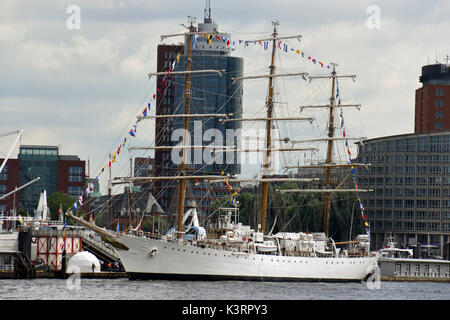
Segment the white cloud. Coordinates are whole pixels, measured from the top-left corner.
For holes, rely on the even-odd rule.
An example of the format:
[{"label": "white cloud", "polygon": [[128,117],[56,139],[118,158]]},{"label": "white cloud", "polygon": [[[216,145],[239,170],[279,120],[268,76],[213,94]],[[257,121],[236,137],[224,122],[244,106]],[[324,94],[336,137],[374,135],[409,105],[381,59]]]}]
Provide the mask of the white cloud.
[{"label": "white cloud", "polygon": [[[187,22],[187,15],[197,16],[197,21],[202,22],[204,1],[189,3],[185,1],[121,1],[117,0],[89,1],[78,1],[81,11],[81,29],[71,31],[66,28],[67,14],[65,10],[74,1],[4,1],[0,3],[0,126],[2,132],[24,127],[24,143],[61,144],[66,151],[85,159],[89,156],[93,166],[101,163],[122,137],[127,135],[129,125],[154,88],[153,83],[148,81],[147,73],[156,69],[156,48],[160,41],[159,35],[184,31],[178,24]],[[280,32],[284,35],[299,33],[303,35],[302,42],[288,41],[325,62],[337,62],[339,72],[357,74],[357,82],[342,81],[342,93],[347,102],[362,103],[362,111],[346,111],[346,124],[353,135],[373,137],[412,132],[414,116],[414,92],[420,85],[418,78],[422,67],[429,60],[433,63],[436,50],[440,58],[450,52],[450,44],[445,42],[445,35],[450,26],[448,21],[449,3],[445,1],[418,2],[358,1],[260,1],[239,1],[212,2],[212,14],[220,29],[230,32],[234,39],[251,39],[272,34],[271,20],[280,20]],[[277,92],[282,96],[286,88],[289,94],[287,100],[292,108],[304,103],[319,103],[327,99],[329,89],[326,84],[309,84],[295,80],[292,85],[280,80]],[[258,81],[244,84],[244,105],[249,114],[261,113],[267,91],[266,81]],[[268,58],[261,49],[236,50],[235,55],[244,57],[245,75],[267,72]],[[299,71],[323,74],[323,70],[295,56],[281,56],[282,68],[285,72]],[[375,3],[381,8],[381,30],[371,30],[366,27],[367,7]],[[145,137],[153,135],[149,126],[145,133]],[[0,141],[0,147],[6,148],[4,141]],[[177,43],[178,38],[166,42]]]}]

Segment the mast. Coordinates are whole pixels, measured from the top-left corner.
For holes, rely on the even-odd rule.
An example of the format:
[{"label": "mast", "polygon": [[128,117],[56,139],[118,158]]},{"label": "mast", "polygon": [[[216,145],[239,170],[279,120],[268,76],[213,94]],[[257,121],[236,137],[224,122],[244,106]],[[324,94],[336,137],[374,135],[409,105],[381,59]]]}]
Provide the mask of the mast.
[{"label": "mast", "polygon": [[[189,33],[188,38],[188,48],[187,65],[186,69],[187,73],[185,79],[185,113],[186,115],[190,114],[190,87],[191,83],[190,79],[192,47],[192,36],[195,29],[193,25],[193,19],[190,19]],[[181,179],[179,186],[179,191],[178,214],[178,233],[177,238],[181,239],[184,229],[183,225],[184,203],[185,199],[186,179]],[[184,174],[186,170],[186,151],[183,147],[182,152],[182,162],[179,169],[180,169],[181,174]],[[184,141],[186,142],[188,138],[187,135],[189,131],[189,117],[184,117],[184,124],[185,134]]]},{"label": "mast", "polygon": [[[333,69],[332,74],[332,88],[330,100],[329,115],[328,135],[329,139],[328,142],[326,164],[331,164],[333,160],[332,157],[333,146],[334,128],[334,116],[335,94],[335,87],[336,73],[335,68],[336,64],[332,63]],[[325,193],[324,201],[323,216],[323,228],[326,235],[328,236],[328,228],[330,205],[330,193]],[[326,188],[330,187],[331,181],[331,167],[329,165],[326,169],[325,184]]]},{"label": "mast", "polygon": [[[273,107],[273,79],[275,72],[275,55],[276,45],[277,29],[278,21],[273,21],[274,30],[272,42],[272,52],[270,69],[269,80],[269,87],[267,103],[267,109],[266,132],[266,157],[263,172],[267,174],[271,163],[271,130]],[[263,183],[262,205],[261,222],[261,230],[264,234],[265,229],[265,225],[267,212],[267,205],[268,189],[269,183],[265,181]]]}]

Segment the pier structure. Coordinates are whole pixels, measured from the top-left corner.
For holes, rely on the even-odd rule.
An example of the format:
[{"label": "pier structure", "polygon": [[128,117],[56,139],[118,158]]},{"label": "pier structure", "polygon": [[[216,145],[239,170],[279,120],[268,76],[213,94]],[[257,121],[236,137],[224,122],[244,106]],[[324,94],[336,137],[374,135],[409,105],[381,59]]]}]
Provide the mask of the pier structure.
[{"label": "pier structure", "polygon": [[[25,216],[26,220],[21,228],[0,231],[0,278],[34,278],[38,277],[51,278],[60,277],[65,279],[67,264],[71,257],[79,252],[86,251],[90,252],[107,265],[117,263],[121,265],[120,259],[115,250],[111,245],[105,242],[95,233],[80,226],[66,226],[66,228],[59,222],[54,221],[38,223]],[[106,276],[101,271],[102,275],[81,275],[85,277],[115,278],[126,276],[120,272],[109,272]],[[3,217],[11,222],[12,217]]]}]

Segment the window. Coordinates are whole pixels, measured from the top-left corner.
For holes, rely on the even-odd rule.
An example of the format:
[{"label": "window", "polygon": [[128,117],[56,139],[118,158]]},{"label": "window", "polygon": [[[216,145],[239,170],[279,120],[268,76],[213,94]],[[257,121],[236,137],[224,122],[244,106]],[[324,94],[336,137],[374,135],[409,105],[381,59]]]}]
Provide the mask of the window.
[{"label": "window", "polygon": [[430,166],[429,169],[429,173],[432,174],[440,174],[441,172],[441,167],[439,166]]},{"label": "window", "polygon": [[409,200],[407,199],[403,202],[405,202],[405,207],[412,208],[414,207],[414,200]]},{"label": "window", "polygon": [[3,168],[2,172],[0,174],[0,180],[8,180],[8,165],[5,165]]},{"label": "window", "polygon": [[[416,184],[419,185],[426,185],[426,178],[424,177],[417,177],[416,180]],[[414,179],[413,177],[412,179]]]},{"label": "window", "polygon": [[442,178],[440,177],[429,177],[429,185],[441,185],[442,183]]},{"label": "window", "polygon": [[427,203],[427,201],[422,199],[418,199],[417,201],[416,199],[416,207],[419,208],[425,208]]},{"label": "window", "polygon": [[78,198],[82,193],[82,188],[78,186],[70,186],[69,185],[68,190],[69,195],[73,197],[74,198]]},{"label": "window", "polygon": [[417,188],[416,191],[416,195],[419,196],[427,196],[427,189],[421,188]]},{"label": "window", "polygon": [[416,230],[422,231],[426,230],[427,224],[426,222],[416,222]]},{"label": "window", "polygon": [[[435,91],[435,95],[438,96],[439,96],[439,88],[436,88]],[[437,100],[436,99],[436,101],[437,101]]]},{"label": "window", "polygon": [[417,173],[420,174],[426,174],[427,172],[427,167],[425,166],[418,166],[417,169]]},{"label": "window", "polygon": [[444,89],[440,89],[440,96],[444,96]]},{"label": "window", "polygon": [[69,176],[68,178],[69,182],[82,182],[83,180],[83,168],[81,167],[69,167]]},{"label": "window", "polygon": [[[404,161],[404,155],[396,155],[396,163],[403,163]],[[400,145],[403,146],[405,145]],[[400,150],[403,151],[405,150]]]},{"label": "window", "polygon": [[418,155],[418,163],[427,163],[428,161],[428,155]]},{"label": "window", "polygon": [[404,222],[404,229],[407,230],[414,230],[414,222],[410,222],[406,221],[408,222]]},{"label": "window", "polygon": [[396,199],[394,203],[395,207],[398,208],[402,208],[403,206],[403,200],[401,199]]},{"label": "window", "polygon": [[438,189],[429,189],[429,196],[434,197],[439,197],[440,195],[440,191],[442,190]]},{"label": "window", "polygon": [[2,196],[6,194],[7,190],[7,185],[2,185],[4,184],[0,185],[0,196]]},{"label": "window", "polygon": [[429,207],[432,208],[440,208],[440,200],[429,200]]},{"label": "window", "polygon": [[[409,163],[416,163],[416,155],[407,155],[406,158],[406,162]],[[412,147],[416,147],[414,146],[416,145],[412,146],[411,145],[411,149],[414,149],[412,150],[407,150],[410,151],[415,151],[415,148]]]}]

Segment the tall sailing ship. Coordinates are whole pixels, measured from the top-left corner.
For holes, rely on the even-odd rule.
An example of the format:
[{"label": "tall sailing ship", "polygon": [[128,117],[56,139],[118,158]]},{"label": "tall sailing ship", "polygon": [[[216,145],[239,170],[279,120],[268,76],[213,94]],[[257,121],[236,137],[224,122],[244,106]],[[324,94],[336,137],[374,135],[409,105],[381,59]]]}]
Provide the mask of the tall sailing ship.
[{"label": "tall sailing ship", "polygon": [[[273,22],[273,33],[270,38],[254,40],[272,43],[269,74],[237,78],[233,81],[242,81],[247,79],[268,78],[268,94],[265,104],[267,116],[263,118],[229,118],[227,114],[215,115],[193,114],[190,109],[191,76],[194,72],[198,76],[213,72],[219,73],[223,70],[191,70],[193,40],[199,35],[191,20],[188,32],[171,36],[183,36],[186,40],[186,71],[175,71],[171,73],[185,75],[184,113],[172,116],[184,119],[184,129],[188,132],[192,118],[213,117],[222,117],[222,123],[229,121],[265,121],[265,148],[257,150],[239,150],[216,146],[217,152],[264,152],[264,158],[261,179],[239,179],[225,174],[196,175],[188,167],[186,161],[187,154],[192,146],[176,146],[181,149],[182,159],[177,175],[166,177],[122,177],[119,182],[128,183],[139,180],[159,180],[178,181],[178,215],[177,228],[158,238],[142,235],[137,232],[138,226],[125,234],[104,230],[75,216],[69,211],[66,215],[101,234],[104,240],[113,244],[130,279],[220,280],[302,281],[362,281],[372,273],[377,264],[377,258],[369,252],[368,234],[360,236],[354,241],[349,241],[350,249],[341,249],[328,235],[328,214],[330,207],[330,194],[339,191],[351,192],[356,190],[339,190],[331,184],[331,171],[333,167],[347,167],[349,164],[336,164],[332,158],[333,142],[337,140],[334,133],[336,105],[335,98],[335,85],[338,77],[355,77],[337,75],[334,64],[331,74],[327,76],[332,82],[332,91],[329,105],[319,106],[329,109],[328,152],[326,163],[319,165],[326,170],[326,181],[322,189],[283,190],[283,192],[324,192],[324,233],[289,232],[267,233],[266,227],[269,185],[274,182],[309,182],[313,179],[272,176],[270,169],[273,164],[273,153],[306,150],[305,148],[274,148],[272,132],[275,121],[311,121],[309,117],[276,118],[274,110],[274,78],[278,77],[301,76],[307,78],[307,73],[277,74],[275,66],[275,53],[280,39],[298,38],[301,36],[282,37],[277,33],[278,22]],[[185,207],[186,185],[189,180],[205,180],[211,182],[223,182],[225,178],[228,183],[255,182],[262,184],[260,225],[254,229],[239,222],[239,207],[236,205],[221,209],[215,222],[204,227],[200,225],[195,205]],[[195,230],[194,234],[188,234],[188,230]],[[177,147],[167,146],[168,149]]]}]

